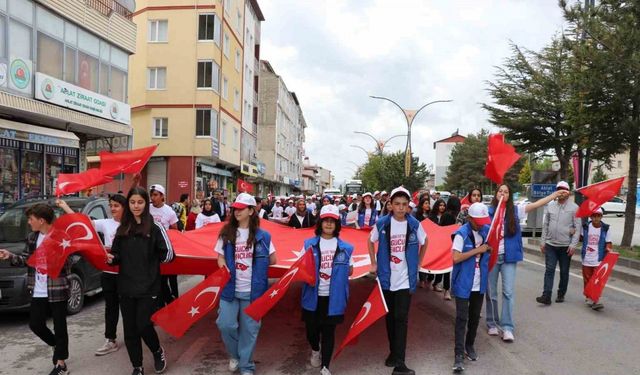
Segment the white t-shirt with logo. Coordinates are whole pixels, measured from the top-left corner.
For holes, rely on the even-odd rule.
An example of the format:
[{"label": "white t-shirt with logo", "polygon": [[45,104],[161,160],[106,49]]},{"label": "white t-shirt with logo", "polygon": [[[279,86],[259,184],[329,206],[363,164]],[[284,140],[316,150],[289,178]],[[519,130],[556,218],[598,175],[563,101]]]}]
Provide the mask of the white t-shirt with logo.
[{"label": "white t-shirt with logo", "polygon": [[[320,238],[319,247],[321,254],[321,261],[319,271],[318,296],[330,296],[330,287],[333,263],[334,258],[338,243],[337,237],[336,238],[329,239]],[[349,266],[353,266],[353,257],[350,257]],[[303,248],[301,254],[305,253],[306,249]]]},{"label": "white t-shirt with logo", "polygon": [[272,217],[275,218],[282,218],[283,214],[283,210],[282,206],[274,206],[272,209]]},{"label": "white t-shirt with logo", "polygon": [[[35,283],[33,293],[33,298],[41,298],[48,297],[48,277],[46,273],[46,258],[42,256],[41,260],[40,258],[36,259],[37,266],[35,272]],[[36,242],[36,249],[41,245],[45,237],[42,233],[38,233],[38,236]],[[40,254],[44,256],[44,251]],[[41,265],[44,269],[40,269]],[[45,271],[43,274],[41,271]]]},{"label": "white t-shirt with logo", "polygon": [[[403,289],[409,289],[410,285],[409,281],[409,277],[405,251],[405,240],[407,229],[407,220],[402,221],[398,221],[391,216],[390,235],[390,250],[391,254],[390,263],[391,274],[390,279],[390,291],[395,291]],[[417,233],[419,246],[425,245],[426,235],[421,225],[418,228]],[[377,226],[374,226],[369,237],[371,242],[377,242],[379,238]]]},{"label": "white t-shirt with logo", "polygon": [[150,213],[154,220],[156,222],[160,223],[165,229],[169,229],[170,226],[177,223],[178,219],[176,214],[170,206],[164,204],[160,208],[150,205]]},{"label": "white t-shirt with logo", "polygon": [[370,221],[371,217],[372,211],[371,209],[366,209],[365,211],[364,220],[364,224],[365,226],[369,226]]},{"label": "white t-shirt with logo", "polygon": [[[602,230],[602,226],[599,228],[595,228],[591,222],[588,228],[588,234],[587,245],[584,258],[582,263],[584,266],[595,267],[599,266],[600,262],[598,259],[599,252],[598,251],[598,247]],[[605,243],[611,242],[610,231],[607,231]]]},{"label": "white t-shirt with logo", "polygon": [[111,248],[114,239],[118,228],[120,223],[116,221],[112,218],[106,219],[99,219],[93,220],[94,227],[96,231],[103,234],[104,238],[104,244],[106,248]]},{"label": "white t-shirt with logo", "polygon": [[[480,264],[481,254],[475,255],[475,269],[472,288],[471,291],[480,291],[481,275],[480,268]],[[452,247],[453,251],[462,252],[464,248],[464,240],[461,235],[457,234],[454,238]],[[482,245],[482,236],[476,231],[472,231],[474,236],[475,244],[476,248]]]},{"label": "white t-shirt with logo", "polygon": [[291,217],[297,211],[296,207],[292,206],[287,206],[284,210],[284,211],[287,215],[287,216]]},{"label": "white t-shirt with logo", "polygon": [[208,216],[202,213],[199,213],[196,218],[195,224],[195,228],[198,229],[207,225],[211,223],[217,223],[221,222],[220,218],[217,213],[212,214],[214,215]]},{"label": "white t-shirt with logo", "polygon": [[[249,234],[249,228],[238,228],[235,247],[235,257],[236,279],[235,292],[251,292],[252,263],[253,251],[253,247],[247,249],[247,241]],[[223,239],[218,239],[214,250],[220,255],[224,256]],[[269,250],[269,255],[273,254],[275,249],[272,241]]]},{"label": "white t-shirt with logo", "polygon": [[[506,221],[504,221],[503,228],[502,238],[499,244],[498,254],[504,254],[505,250],[505,239],[504,241],[506,227],[507,225]],[[526,214],[526,208],[527,204],[521,204],[516,206],[518,216],[518,220],[521,220]]]}]

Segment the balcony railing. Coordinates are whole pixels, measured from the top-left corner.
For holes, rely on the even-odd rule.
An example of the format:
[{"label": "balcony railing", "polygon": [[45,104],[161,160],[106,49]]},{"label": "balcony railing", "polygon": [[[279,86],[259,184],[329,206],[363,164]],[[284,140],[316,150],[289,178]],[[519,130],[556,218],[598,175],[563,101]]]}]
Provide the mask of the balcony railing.
[{"label": "balcony railing", "polygon": [[114,0],[85,0],[87,6],[92,8],[96,10],[107,17],[110,17],[113,12],[118,14],[131,21],[133,14],[131,11],[121,4]]}]

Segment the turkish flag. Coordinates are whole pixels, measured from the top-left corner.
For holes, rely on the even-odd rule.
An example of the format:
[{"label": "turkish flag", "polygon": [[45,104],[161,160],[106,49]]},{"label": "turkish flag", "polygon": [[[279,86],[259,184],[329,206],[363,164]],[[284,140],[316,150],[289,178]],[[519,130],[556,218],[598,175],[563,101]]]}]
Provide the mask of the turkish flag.
[{"label": "turkish flag", "polygon": [[57,179],[55,194],[58,198],[62,195],[71,194],[96,186],[102,185],[112,181],[112,177],[105,174],[100,170],[95,167],[84,172],[71,174],[59,173]]},{"label": "turkish flag", "polygon": [[242,179],[238,178],[237,181],[238,191],[242,193],[243,192],[248,193],[252,193],[254,189],[253,185],[249,183]]},{"label": "turkish flag", "polygon": [[334,358],[335,360],[338,356],[344,348],[355,340],[358,336],[379,319],[386,315],[389,312],[384,298],[380,284],[378,279],[376,279],[376,285],[369,296],[367,300],[363,305],[360,311],[354,320],[348,331],[346,336],[336,351]]},{"label": "turkish flag", "polygon": [[78,252],[82,254],[89,262],[95,265],[105,264],[106,258],[106,252],[90,220],[86,215],[77,213],[63,215],[56,220],[40,245],[27,261],[27,264],[35,268],[39,272],[48,275],[53,278],[57,278],[64,265],[68,255]]},{"label": "turkish flag", "polygon": [[504,222],[506,210],[506,202],[503,201],[503,198],[500,198],[499,202],[493,217],[487,238],[487,243],[492,249],[490,253],[489,264],[489,270],[490,272],[497,262],[498,255],[499,245],[504,235]]},{"label": "turkish flag", "polygon": [[467,205],[465,206],[469,206],[471,205],[470,200],[470,193],[466,195],[465,196],[461,201],[461,207]]},{"label": "turkish flag", "polygon": [[416,191],[412,194],[412,201],[417,205],[419,202],[419,194],[420,192],[418,190]]},{"label": "turkish flag", "polygon": [[252,302],[244,311],[248,315],[258,322],[264,317],[286,293],[292,281],[303,281],[310,285],[315,285],[316,281],[316,272],[315,261],[312,250],[308,249],[291,267],[278,281],[261,296]]},{"label": "turkish flag", "polygon": [[488,140],[488,148],[487,159],[485,169],[485,176],[494,182],[499,185],[502,184],[505,173],[522,157],[515,151],[514,147],[509,144],[504,142],[504,135],[499,133],[489,135]]},{"label": "turkish flag", "polygon": [[613,252],[608,252],[599,266],[587,284],[584,289],[584,295],[596,303],[599,301],[603,290],[614,267],[619,257],[619,253]]},{"label": "turkish flag", "polygon": [[210,275],[204,280],[194,287],[152,315],[151,320],[171,335],[177,338],[182,337],[187,330],[198,321],[217,306],[222,290],[230,279],[230,275],[229,271],[225,266]]},{"label": "turkish flag", "polygon": [[113,153],[105,151],[99,152],[100,160],[100,169],[106,174],[112,176],[122,173],[135,174],[140,173],[147,163],[150,158],[158,147],[156,144],[145,148],[136,149],[132,150]]},{"label": "turkish flag", "polygon": [[436,274],[450,272],[453,266],[452,247],[452,235],[460,226],[456,224],[445,226],[440,226],[427,218],[422,221],[421,225],[427,235],[428,243],[426,252],[422,264],[421,271]]},{"label": "turkish flag", "polygon": [[603,204],[610,200],[618,194],[622,186],[625,177],[621,177],[619,178],[613,179],[594,184],[578,189],[577,191],[583,194],[587,198],[580,206],[576,213],[576,217],[585,217],[589,216]]}]

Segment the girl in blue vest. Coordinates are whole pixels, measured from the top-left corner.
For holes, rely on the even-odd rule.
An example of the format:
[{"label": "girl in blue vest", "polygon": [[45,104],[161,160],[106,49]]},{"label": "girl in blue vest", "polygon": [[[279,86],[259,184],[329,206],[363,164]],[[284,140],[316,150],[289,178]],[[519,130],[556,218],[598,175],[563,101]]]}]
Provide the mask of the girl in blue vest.
[{"label": "girl in blue vest", "polygon": [[254,197],[246,193],[240,193],[232,205],[230,219],[221,230],[215,249],[218,254],[218,265],[229,269],[231,278],[222,291],[218,318],[216,322],[227,350],[230,356],[229,370],[233,372],[239,369],[242,375],[254,374],[255,364],[252,358],[261,322],[257,322],[247,315],[244,311],[248,305],[263,294],[268,288],[268,266],[276,263],[275,249],[271,241],[271,237],[269,233],[259,228],[260,221],[255,208],[256,202]]},{"label": "girl in blue vest", "polygon": [[[500,198],[506,202],[504,218],[497,218],[503,222],[503,228],[502,239],[499,245],[497,262],[489,274],[489,290],[486,294],[486,320],[489,336],[500,336],[499,327],[503,332],[502,337],[505,342],[513,342],[515,338],[513,332],[515,327],[512,316],[514,305],[514,294],[515,276],[517,263],[523,260],[522,238],[520,224],[520,220],[530,212],[545,205],[564,193],[561,191],[557,191],[550,195],[535,202],[527,204],[514,205],[512,192],[509,186],[503,184],[498,187],[489,209],[489,214],[493,220]],[[502,281],[502,312],[498,314],[497,282],[500,274]]]},{"label": "girl in blue vest", "polygon": [[310,362],[313,367],[321,367],[320,374],[325,375],[330,375],[329,366],[334,346],[336,325],[342,323],[349,294],[349,278],[353,270],[353,262],[352,258],[353,246],[339,239],[341,227],[339,212],[337,207],[333,205],[322,206],[315,231],[316,236],[306,240],[304,244],[303,253],[309,249],[313,251],[316,267],[316,286],[311,286],[304,284],[302,290],[302,316],[306,326],[307,339],[311,346],[312,351]]},{"label": "girl in blue vest", "polygon": [[372,195],[369,191],[363,194],[361,203],[358,207],[358,228],[362,228],[373,227],[377,220],[377,212],[373,203]]},{"label": "girl in blue vest", "polygon": [[[582,270],[584,285],[585,287],[604,258],[607,252],[611,251],[612,247],[612,243],[609,230],[610,226],[602,221],[603,211],[599,208],[591,214],[591,222],[583,226],[582,239],[582,248],[581,252],[582,262]],[[585,303],[597,312],[605,307],[602,303],[596,303],[587,298]]]},{"label": "girl in blue vest", "polygon": [[469,220],[454,233],[452,246],[454,263],[452,274],[453,293],[455,297],[456,307],[455,340],[455,359],[453,368],[454,372],[462,372],[464,368],[464,354],[470,361],[476,361],[478,357],[475,351],[474,344],[482,307],[483,300],[487,285],[489,254],[490,247],[485,243],[489,229],[490,220],[487,208],[483,203],[473,203],[468,210]]}]

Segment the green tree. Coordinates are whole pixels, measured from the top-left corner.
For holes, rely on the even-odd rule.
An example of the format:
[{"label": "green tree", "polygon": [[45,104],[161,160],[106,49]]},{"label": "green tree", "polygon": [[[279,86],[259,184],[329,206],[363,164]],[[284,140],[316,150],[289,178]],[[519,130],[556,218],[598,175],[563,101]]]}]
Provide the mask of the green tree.
[{"label": "green tree", "polygon": [[518,177],[518,181],[521,185],[530,184],[532,175],[531,172],[531,165],[529,161],[525,162],[520,172]]},{"label": "green tree", "polygon": [[602,167],[600,167],[596,169],[592,177],[592,183],[595,183],[604,181],[608,179],[608,177],[604,172],[602,169]]},{"label": "green tree", "polygon": [[360,167],[355,176],[356,179],[362,180],[364,190],[368,191],[383,190],[390,191],[397,186],[402,185],[412,192],[423,188],[430,172],[425,164],[420,162],[418,157],[412,157],[411,174],[407,177],[404,176],[404,151],[400,151],[391,154],[371,155],[366,163]]}]

